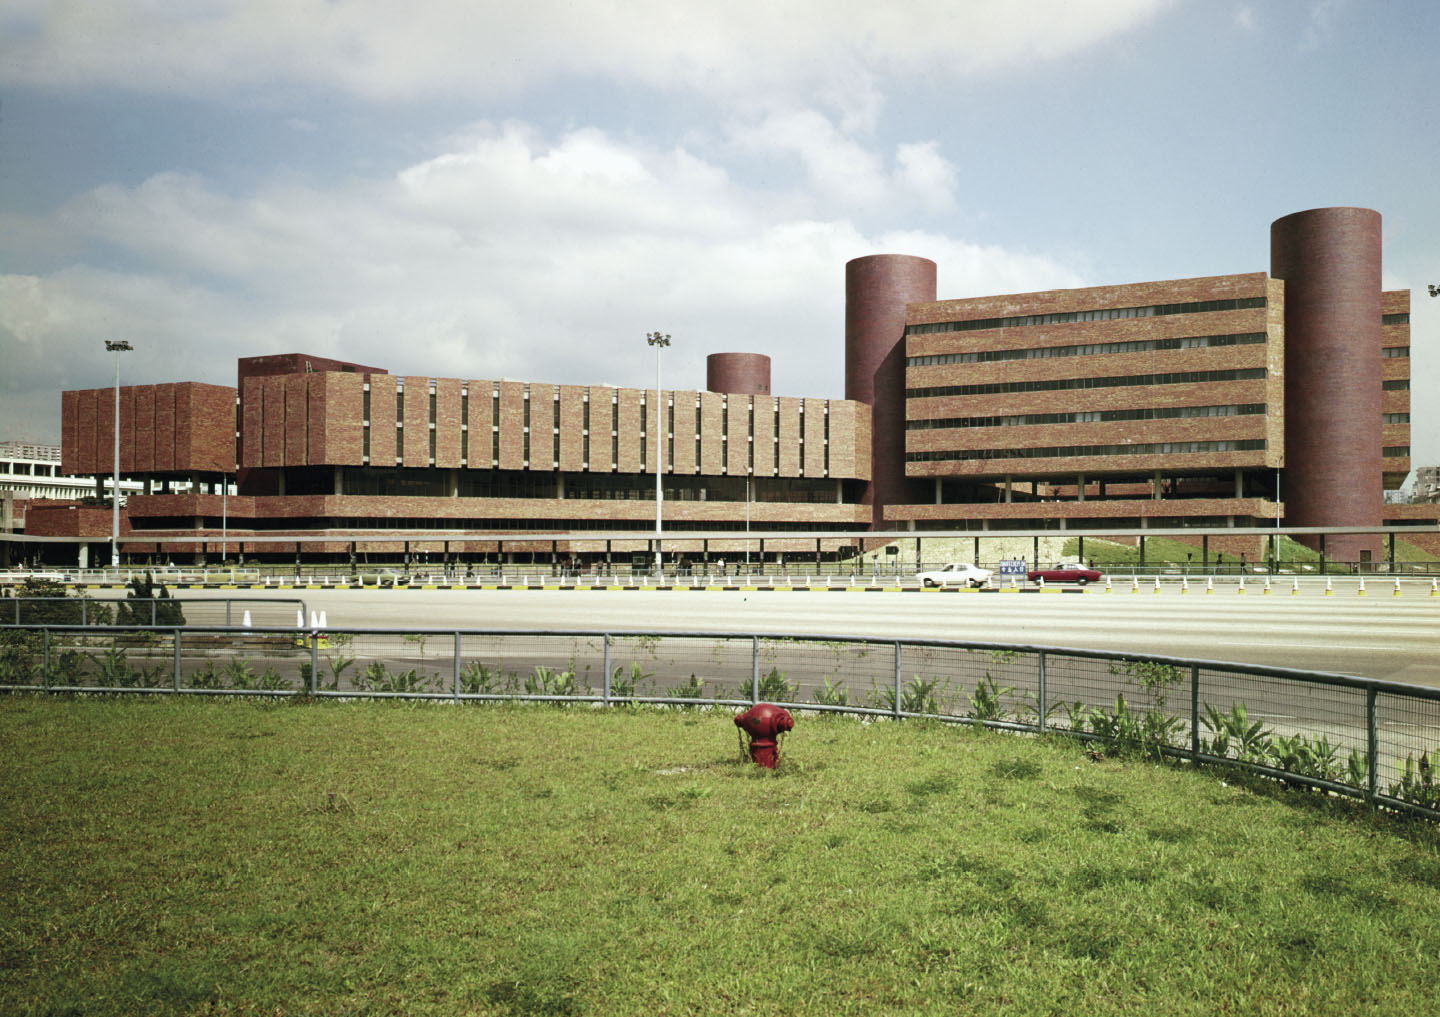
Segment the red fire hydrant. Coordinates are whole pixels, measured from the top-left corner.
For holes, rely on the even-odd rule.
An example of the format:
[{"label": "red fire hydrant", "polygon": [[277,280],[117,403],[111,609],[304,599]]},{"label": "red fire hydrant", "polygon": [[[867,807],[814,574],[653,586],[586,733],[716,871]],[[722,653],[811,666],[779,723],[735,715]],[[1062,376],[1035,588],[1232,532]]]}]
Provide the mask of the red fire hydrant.
[{"label": "red fire hydrant", "polygon": [[749,751],[752,761],[759,766],[775,768],[779,759],[778,740],[780,735],[794,728],[793,717],[783,708],[767,703],[759,703],[734,718],[735,725],[750,737]]}]

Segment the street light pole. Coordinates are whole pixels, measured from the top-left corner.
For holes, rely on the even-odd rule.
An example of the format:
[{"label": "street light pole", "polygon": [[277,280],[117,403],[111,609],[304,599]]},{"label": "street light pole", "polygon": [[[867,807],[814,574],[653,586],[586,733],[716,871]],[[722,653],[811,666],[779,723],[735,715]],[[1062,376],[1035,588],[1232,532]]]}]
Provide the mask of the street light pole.
[{"label": "street light pole", "polygon": [[663,492],[662,485],[663,441],[663,426],[662,405],[664,401],[661,389],[661,350],[670,345],[671,336],[657,332],[647,333],[647,344],[656,348],[656,372],[657,382],[655,442],[656,446],[656,514],[655,537],[655,569],[657,582],[662,578],[661,543]]},{"label": "street light pole", "polygon": [[133,350],[133,346],[125,340],[113,341],[105,340],[105,349],[115,353],[115,381],[112,507],[111,564],[112,568],[118,566],[119,498],[120,494],[119,469],[120,384],[120,353]]}]

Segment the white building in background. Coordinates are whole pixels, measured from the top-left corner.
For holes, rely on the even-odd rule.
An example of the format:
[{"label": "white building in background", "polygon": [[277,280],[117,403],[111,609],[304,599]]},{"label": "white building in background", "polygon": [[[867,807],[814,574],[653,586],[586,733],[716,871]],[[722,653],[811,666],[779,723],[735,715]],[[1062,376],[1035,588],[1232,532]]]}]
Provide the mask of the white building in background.
[{"label": "white building in background", "polygon": [[[96,495],[96,484],[91,478],[60,475],[61,459],[61,446],[18,441],[0,441],[0,492],[10,492],[15,501],[41,499],[79,499]],[[121,480],[122,501],[127,494],[143,492],[144,482]],[[104,479],[104,489],[107,495],[114,483],[110,477]]]}]

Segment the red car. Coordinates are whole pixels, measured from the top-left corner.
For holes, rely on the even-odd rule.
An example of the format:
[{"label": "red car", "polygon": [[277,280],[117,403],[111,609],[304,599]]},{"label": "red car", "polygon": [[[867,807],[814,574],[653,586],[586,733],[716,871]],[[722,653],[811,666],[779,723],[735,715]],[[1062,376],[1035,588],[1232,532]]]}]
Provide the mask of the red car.
[{"label": "red car", "polygon": [[1100,580],[1102,576],[1101,572],[1077,562],[1062,562],[1049,569],[1040,569],[1027,571],[1027,580],[1032,581],[1042,579],[1047,583],[1074,583],[1081,585]]}]

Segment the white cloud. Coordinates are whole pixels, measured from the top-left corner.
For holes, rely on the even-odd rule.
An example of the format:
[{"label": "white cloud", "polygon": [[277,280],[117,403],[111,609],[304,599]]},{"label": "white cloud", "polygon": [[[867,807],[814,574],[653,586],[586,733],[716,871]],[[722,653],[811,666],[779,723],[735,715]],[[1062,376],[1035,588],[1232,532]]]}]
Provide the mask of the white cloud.
[{"label": "white cloud", "polygon": [[291,0],[158,4],[150,0],[109,0],[93,3],[10,0],[0,12],[0,81],[63,89],[89,85],[223,97],[286,84],[319,85],[366,98],[390,101],[446,95],[483,99],[508,96],[558,76],[598,76],[660,89],[684,89],[725,101],[787,106],[802,94],[844,113],[849,129],[873,120],[878,104],[874,75],[962,76],[1064,56],[1140,24],[1172,0],[966,0],[916,0],[890,5],[824,0],[731,0],[584,2],[537,0],[523,4],[466,4],[445,0],[366,0],[344,3]]},{"label": "white cloud", "polygon": [[1246,31],[1253,31],[1256,26],[1256,21],[1254,7],[1247,5],[1242,5],[1236,9],[1234,16],[1234,22],[1237,27]]},{"label": "white cloud", "polygon": [[[14,375],[57,407],[60,389],[105,385],[111,365],[93,351],[102,337],[124,336],[138,347],[124,368],[133,381],[232,381],[237,357],[296,351],[339,357],[406,373],[561,382],[639,384],[646,379],[642,334],[658,327],[677,336],[666,374],[675,387],[702,387],[706,353],[735,350],[771,353],[777,392],[838,397],[843,391],[843,276],[845,260],[885,249],[935,257],[950,296],[1076,284],[1074,273],[1047,257],[976,246],[932,233],[869,234],[833,203],[737,184],[720,166],[691,151],[659,148],[584,128],[550,140],[526,124],[476,125],[445,150],[396,174],[317,189],[274,180],[231,195],[203,176],[165,172],[132,187],[105,185],[67,203],[56,214],[55,228],[113,251],[128,270],[73,267],[56,273],[0,276],[0,343],[26,361]],[[935,201],[953,195],[955,173],[932,144],[905,145],[888,174],[879,158],[811,119],[815,142],[848,151],[867,169],[833,184],[838,193]],[[19,426],[9,395],[0,401],[0,433],[13,433]]]}]

